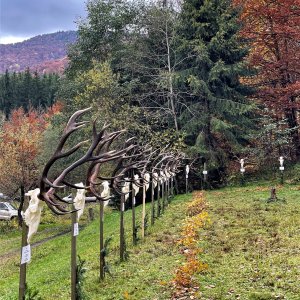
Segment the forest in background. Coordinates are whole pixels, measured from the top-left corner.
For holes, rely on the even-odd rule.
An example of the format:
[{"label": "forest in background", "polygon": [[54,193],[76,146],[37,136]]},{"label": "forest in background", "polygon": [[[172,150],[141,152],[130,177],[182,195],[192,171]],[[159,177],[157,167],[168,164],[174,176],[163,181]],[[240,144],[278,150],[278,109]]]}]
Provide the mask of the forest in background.
[{"label": "forest in background", "polygon": [[[168,146],[185,152],[195,163],[193,173],[200,176],[203,161],[207,162],[211,179],[225,185],[230,174],[239,171],[238,159],[244,157],[249,164],[248,170],[256,171],[277,164],[280,154],[293,163],[300,159],[299,118],[299,26],[299,0],[248,0],[244,1],[214,0],[154,1],[94,0],[87,3],[87,18],[78,23],[78,40],[68,51],[69,65],[64,75],[59,78],[55,75],[40,76],[29,72],[3,75],[0,80],[2,99],[6,78],[20,87],[18,97],[0,102],[5,116],[11,112],[11,117],[3,120],[3,126],[19,124],[23,113],[14,114],[12,109],[22,105],[25,123],[43,119],[44,129],[33,136],[37,141],[27,147],[38,147],[38,151],[28,151],[28,157],[35,169],[51,149],[50,145],[57,138],[62,126],[73,111],[90,106],[94,107],[91,118],[98,117],[99,123],[110,122],[112,129],[127,129],[127,136],[137,136],[140,141],[150,141],[154,147]],[[27,188],[34,185],[35,177],[28,168],[27,180],[20,177],[20,184]],[[7,135],[1,134],[1,144],[7,144]],[[44,111],[36,114],[25,115],[43,107]],[[37,80],[43,88],[35,90]],[[54,99],[59,105],[51,109]],[[0,147],[4,159],[4,152],[7,147]],[[22,143],[14,141],[15,145],[23,147]],[[16,150],[15,158],[21,160],[18,155]],[[44,95],[42,89],[49,89]],[[5,103],[11,103],[7,109]],[[26,80],[31,83],[26,87]]]}]

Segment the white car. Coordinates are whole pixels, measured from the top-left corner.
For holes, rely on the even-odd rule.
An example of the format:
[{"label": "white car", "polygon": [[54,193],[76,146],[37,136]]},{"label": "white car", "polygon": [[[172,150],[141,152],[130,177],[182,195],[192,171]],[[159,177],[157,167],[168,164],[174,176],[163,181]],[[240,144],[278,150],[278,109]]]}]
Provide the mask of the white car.
[{"label": "white car", "polygon": [[18,217],[18,213],[17,209],[13,207],[10,203],[6,202],[0,202],[0,220],[11,220]]}]

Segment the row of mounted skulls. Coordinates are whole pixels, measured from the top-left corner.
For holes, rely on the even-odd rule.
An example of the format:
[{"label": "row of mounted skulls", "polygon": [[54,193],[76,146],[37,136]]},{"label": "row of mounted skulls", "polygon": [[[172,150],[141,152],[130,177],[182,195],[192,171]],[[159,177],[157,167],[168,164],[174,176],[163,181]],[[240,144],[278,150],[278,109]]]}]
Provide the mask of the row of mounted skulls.
[{"label": "row of mounted skulls", "polygon": [[[86,141],[81,142],[68,150],[64,150],[64,146],[70,135],[88,124],[88,121],[78,121],[76,120],[91,109],[89,108],[75,112],[69,120],[54,153],[45,166],[39,182],[39,188],[29,191],[25,194],[30,197],[29,205],[24,214],[24,220],[28,228],[28,236],[27,241],[30,242],[34,234],[37,232],[41,217],[43,202],[56,214],[60,215],[72,212],[72,209],[67,209],[68,205],[73,205],[77,213],[78,221],[81,216],[85,207],[86,191],[88,190],[100,201],[108,201],[112,195],[111,189],[118,194],[125,195],[125,200],[127,200],[131,191],[131,184],[136,196],[142,186],[148,191],[150,184],[150,179],[152,174],[152,182],[154,189],[158,185],[175,176],[180,167],[180,162],[183,157],[182,153],[170,153],[165,149],[153,151],[151,147],[147,145],[141,146],[135,143],[133,138],[127,140],[122,150],[111,150],[109,149],[113,142],[125,131],[119,131],[111,133],[107,132],[108,125],[104,125],[99,134],[96,129],[96,121],[93,122],[93,130],[92,141],[88,149],[84,155],[70,165],[59,174],[55,179],[51,180],[48,177],[48,173],[51,167],[57,160],[62,159],[76,152]],[[86,163],[90,164],[85,178],[86,183],[73,184],[65,181],[67,174]],[[75,198],[70,202],[63,199],[58,195],[58,191],[65,187],[69,187],[77,190]],[[105,162],[115,161],[116,167],[111,177],[107,178],[101,176],[101,167]],[[101,193],[97,193],[100,186]]]},{"label": "row of mounted skulls", "polygon": [[[280,171],[284,171],[284,157],[282,156],[279,157],[279,162],[280,164],[279,169]],[[245,166],[244,168],[245,163],[245,159],[240,159],[240,164],[241,166],[240,171],[241,173],[245,173]]]}]

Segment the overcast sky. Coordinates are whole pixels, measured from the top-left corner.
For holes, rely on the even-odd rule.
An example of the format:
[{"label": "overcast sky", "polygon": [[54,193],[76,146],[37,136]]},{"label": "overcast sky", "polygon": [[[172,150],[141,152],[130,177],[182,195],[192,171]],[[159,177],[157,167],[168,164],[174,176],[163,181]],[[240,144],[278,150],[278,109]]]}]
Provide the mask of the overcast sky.
[{"label": "overcast sky", "polygon": [[76,29],[75,21],[80,17],[85,17],[85,0],[0,0],[0,43],[10,43],[17,42],[41,34],[59,31],[72,30]]}]

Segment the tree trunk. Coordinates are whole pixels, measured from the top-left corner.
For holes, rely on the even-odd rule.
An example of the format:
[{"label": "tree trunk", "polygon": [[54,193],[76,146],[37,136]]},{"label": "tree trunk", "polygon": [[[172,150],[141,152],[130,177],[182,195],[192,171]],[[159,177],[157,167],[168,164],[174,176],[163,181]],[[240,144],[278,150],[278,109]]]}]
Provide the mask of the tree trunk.
[{"label": "tree trunk", "polygon": [[294,129],[291,134],[292,141],[295,149],[295,156],[296,160],[299,160],[300,158],[300,142],[298,130],[298,124],[297,120],[296,109],[292,108],[292,109],[287,110],[285,115],[286,115],[288,125],[290,129]]}]

